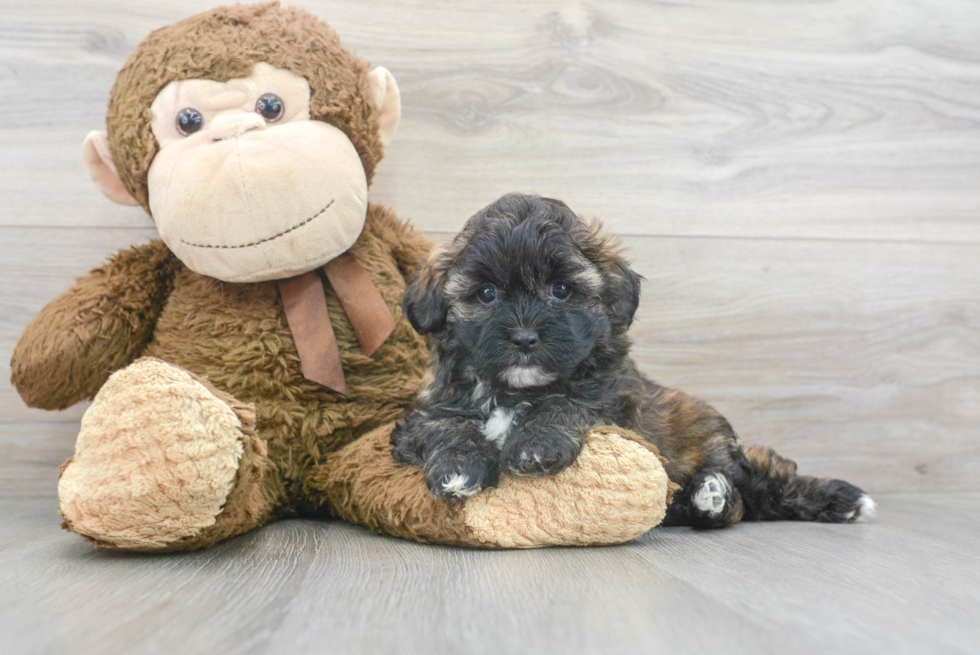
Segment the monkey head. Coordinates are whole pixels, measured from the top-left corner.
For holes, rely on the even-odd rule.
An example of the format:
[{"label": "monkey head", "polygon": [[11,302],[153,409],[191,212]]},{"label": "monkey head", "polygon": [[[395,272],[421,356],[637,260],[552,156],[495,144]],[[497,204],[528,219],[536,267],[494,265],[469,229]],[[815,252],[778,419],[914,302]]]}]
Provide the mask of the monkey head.
[{"label": "monkey head", "polygon": [[139,45],[120,72],[110,97],[106,132],[89,133],[82,153],[93,179],[110,200],[142,206],[152,215],[162,239],[188,269],[229,282],[250,282],[286,278],[317,268],[347,250],[361,233],[367,210],[367,190],[375,167],[396,128],[400,113],[399,91],[393,77],[384,67],[373,70],[343,47],[332,29],[305,11],[269,4],[222,7],[157,30]]}]

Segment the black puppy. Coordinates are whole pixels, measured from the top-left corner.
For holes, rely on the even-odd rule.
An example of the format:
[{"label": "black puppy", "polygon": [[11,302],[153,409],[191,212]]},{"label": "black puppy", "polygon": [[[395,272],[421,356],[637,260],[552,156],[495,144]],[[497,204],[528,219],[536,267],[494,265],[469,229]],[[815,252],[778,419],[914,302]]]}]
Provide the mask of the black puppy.
[{"label": "black puppy", "polygon": [[644,379],[630,358],[627,334],[639,301],[640,278],[619,255],[618,245],[557,200],[512,193],[473,216],[450,244],[434,252],[405,292],[403,311],[418,332],[436,337],[430,368],[413,408],[390,435],[396,460],[425,467],[427,487],[438,496],[462,499],[498,482],[500,470],[512,475],[544,475],[557,473],[575,461],[590,427],[612,423],[635,431],[653,442],[667,461],[666,472],[681,488],[670,507],[664,524],[729,525],[745,519],[792,519],[843,522],[872,514],[875,503],[858,488],[846,482],[796,475],[796,465],[769,449],[742,445],[727,421],[707,404]]}]

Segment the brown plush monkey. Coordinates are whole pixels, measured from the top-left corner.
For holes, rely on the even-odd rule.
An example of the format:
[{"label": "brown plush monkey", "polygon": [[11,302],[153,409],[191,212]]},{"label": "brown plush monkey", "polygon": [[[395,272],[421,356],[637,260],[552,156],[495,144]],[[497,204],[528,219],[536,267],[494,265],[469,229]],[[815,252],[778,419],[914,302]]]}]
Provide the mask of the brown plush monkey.
[{"label": "brown plush monkey", "polygon": [[578,463],[554,478],[512,480],[458,505],[436,500],[427,493],[420,470],[397,465],[391,457],[387,434],[419,387],[427,346],[400,314],[405,279],[427,255],[430,244],[388,210],[367,201],[368,184],[401,115],[398,89],[389,71],[369,68],[344,48],[330,28],[306,12],[271,4],[219,8],[153,32],[129,57],[111,93],[105,133],[90,133],[82,150],[93,179],[111,200],[143,206],[152,216],[163,240],[123,250],[53,301],[27,327],[12,357],[13,382],[29,406],[57,409],[96,396],[82,421],[75,456],[64,465],[58,493],[65,527],[102,546],[133,550],[185,550],[206,547],[280,517],[334,514],[388,534],[426,541],[493,547],[620,542],[638,535],[662,520],[669,485],[659,460],[640,438],[613,427],[593,432]]}]

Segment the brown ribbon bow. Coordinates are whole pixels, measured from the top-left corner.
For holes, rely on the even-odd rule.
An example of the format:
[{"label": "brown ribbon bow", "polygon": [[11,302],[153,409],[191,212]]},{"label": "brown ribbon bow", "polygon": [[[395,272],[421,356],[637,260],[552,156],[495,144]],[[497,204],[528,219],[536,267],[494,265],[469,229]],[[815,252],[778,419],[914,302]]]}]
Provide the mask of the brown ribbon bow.
[{"label": "brown ribbon bow", "polygon": [[[298,351],[304,376],[346,396],[349,395],[334,331],[330,321],[322,279],[315,270],[278,282],[288,324]],[[394,330],[394,318],[380,293],[356,259],[348,252],[337,257],[322,267],[347,316],[365,354],[370,357]]]}]

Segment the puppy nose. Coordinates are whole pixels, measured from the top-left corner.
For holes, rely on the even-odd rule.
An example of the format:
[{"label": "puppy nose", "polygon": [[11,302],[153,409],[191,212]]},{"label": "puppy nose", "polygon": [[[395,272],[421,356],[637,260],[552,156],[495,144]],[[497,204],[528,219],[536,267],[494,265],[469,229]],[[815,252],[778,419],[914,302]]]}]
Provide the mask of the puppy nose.
[{"label": "puppy nose", "polygon": [[215,117],[208,128],[210,140],[219,141],[238,136],[252,130],[265,128],[266,124],[263,118],[255,113],[243,112]]},{"label": "puppy nose", "polygon": [[523,351],[527,352],[533,349],[538,345],[539,339],[537,332],[533,330],[522,329],[514,332],[511,337],[511,342]]}]

